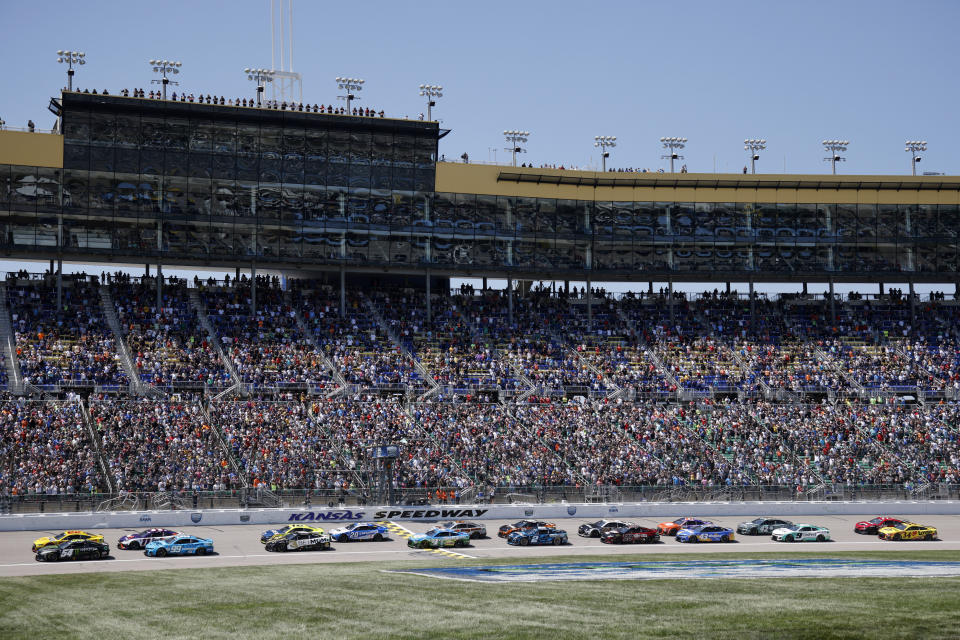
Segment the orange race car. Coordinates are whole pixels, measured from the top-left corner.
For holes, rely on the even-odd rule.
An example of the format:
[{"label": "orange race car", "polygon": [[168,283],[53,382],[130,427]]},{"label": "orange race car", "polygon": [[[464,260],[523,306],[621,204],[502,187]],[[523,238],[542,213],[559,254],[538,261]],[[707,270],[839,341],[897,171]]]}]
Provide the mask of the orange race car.
[{"label": "orange race car", "polygon": [[657,529],[660,535],[675,536],[679,530],[685,527],[707,525],[712,524],[712,522],[696,518],[688,517],[684,517],[671,521],[663,522],[658,524]]}]

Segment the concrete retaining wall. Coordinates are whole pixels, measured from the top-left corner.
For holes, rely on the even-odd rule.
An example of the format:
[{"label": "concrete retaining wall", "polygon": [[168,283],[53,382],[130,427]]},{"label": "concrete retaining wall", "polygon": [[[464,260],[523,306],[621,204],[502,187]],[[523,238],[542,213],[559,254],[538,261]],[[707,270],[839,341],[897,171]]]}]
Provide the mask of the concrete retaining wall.
[{"label": "concrete retaining wall", "polygon": [[473,505],[413,507],[372,507],[349,509],[313,508],[282,509],[149,511],[137,512],[24,514],[0,516],[0,531],[48,530],[161,527],[175,528],[196,525],[222,526],[244,524],[279,524],[293,521],[326,523],[327,528],[361,520],[424,521],[454,519],[476,520],[537,518],[552,519],[573,517],[589,519],[610,517],[667,519],[685,516],[799,516],[854,515],[874,516],[880,514],[909,515],[960,515],[960,501],[895,501],[891,502],[753,502],[719,503],[702,502],[684,503]]}]

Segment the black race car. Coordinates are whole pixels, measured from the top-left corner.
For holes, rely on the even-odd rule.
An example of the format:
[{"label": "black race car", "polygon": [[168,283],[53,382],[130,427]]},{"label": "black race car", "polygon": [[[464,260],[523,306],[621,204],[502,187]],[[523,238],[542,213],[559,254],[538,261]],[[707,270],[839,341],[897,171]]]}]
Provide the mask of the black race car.
[{"label": "black race car", "polygon": [[603,531],[601,538],[602,542],[610,544],[621,544],[654,543],[659,542],[660,538],[659,534],[657,530],[637,525],[631,525],[618,528],[608,528]]},{"label": "black race car", "polygon": [[278,536],[266,543],[265,548],[268,551],[276,551],[281,552],[292,551],[326,550],[331,548],[331,538],[326,534],[317,534],[316,532],[302,531],[290,533],[282,536]]},{"label": "black race car", "polygon": [[503,525],[499,527],[498,534],[499,537],[506,538],[512,533],[516,531],[520,531],[533,528],[540,528],[544,527],[555,528],[556,524],[527,519],[510,524]]},{"label": "black race car", "polygon": [[747,535],[767,535],[771,534],[773,530],[783,527],[792,526],[793,522],[779,518],[767,518],[761,517],[753,520],[741,523],[737,526],[736,533]]},{"label": "black race car", "polygon": [[631,526],[633,524],[623,521],[603,520],[599,520],[594,522],[582,524],[578,529],[578,535],[582,537],[600,538],[606,529],[618,529]]},{"label": "black race car", "polygon": [[36,561],[86,560],[107,558],[110,554],[110,545],[101,542],[86,540],[74,540],[61,543],[60,545],[43,547],[36,554]]}]

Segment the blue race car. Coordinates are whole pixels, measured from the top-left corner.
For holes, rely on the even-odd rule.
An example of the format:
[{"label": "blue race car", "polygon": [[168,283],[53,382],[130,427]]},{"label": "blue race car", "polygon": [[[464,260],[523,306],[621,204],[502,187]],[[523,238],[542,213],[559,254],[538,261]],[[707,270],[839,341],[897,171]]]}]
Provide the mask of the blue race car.
[{"label": "blue race car", "polygon": [[568,539],[566,531],[548,527],[538,527],[519,530],[512,533],[507,537],[508,544],[524,546],[533,545],[564,545],[568,543]]},{"label": "blue race car", "polygon": [[435,527],[422,534],[416,534],[408,538],[408,546],[412,548],[419,548],[423,549],[434,548],[469,546],[470,542],[470,534],[463,532],[454,531],[446,528]]},{"label": "blue race car", "polygon": [[334,541],[341,542],[345,542],[359,540],[369,540],[380,541],[385,539],[388,531],[386,527],[376,523],[366,522],[356,522],[340,528],[336,528],[329,531],[329,535]]},{"label": "blue race car", "polygon": [[734,533],[732,529],[713,524],[706,524],[704,525],[692,526],[681,529],[676,536],[676,541],[681,542],[695,543],[702,542],[730,542],[734,540]]},{"label": "blue race car", "polygon": [[144,555],[154,557],[163,557],[169,555],[204,555],[213,553],[214,549],[213,540],[182,534],[174,537],[159,539],[146,544]]}]

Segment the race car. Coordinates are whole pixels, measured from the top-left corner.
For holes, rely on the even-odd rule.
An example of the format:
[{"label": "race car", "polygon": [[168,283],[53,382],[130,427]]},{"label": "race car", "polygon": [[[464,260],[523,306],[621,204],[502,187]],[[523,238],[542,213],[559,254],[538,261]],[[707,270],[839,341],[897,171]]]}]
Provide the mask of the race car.
[{"label": "race car", "polygon": [[74,540],[55,545],[49,545],[41,548],[36,554],[36,561],[47,561],[105,559],[110,555],[110,548],[106,543],[90,540]]},{"label": "race car", "polygon": [[904,540],[933,540],[937,538],[937,529],[935,528],[911,522],[899,522],[901,523],[879,529],[878,533],[878,537],[883,540],[891,540],[895,541]]},{"label": "race car", "polygon": [[618,528],[608,528],[604,530],[601,536],[601,542],[610,544],[651,543],[659,542],[660,538],[657,530],[637,525],[632,525]]},{"label": "race car", "polygon": [[532,528],[543,527],[555,527],[555,524],[541,521],[537,521],[526,519],[510,524],[499,526],[498,535],[499,537],[506,538],[512,533],[516,531]]},{"label": "race car", "polygon": [[676,535],[676,541],[686,543],[713,542],[730,542],[734,540],[734,533],[732,529],[712,524],[701,525],[685,527],[679,530]]},{"label": "race car", "polygon": [[316,536],[324,535],[324,529],[307,525],[297,524],[288,524],[281,528],[268,530],[262,533],[260,540],[261,544],[265,544],[274,537],[281,537],[290,533],[310,533]]},{"label": "race car", "polygon": [[157,539],[150,542],[145,546],[144,554],[149,557],[162,557],[170,555],[205,555],[214,552],[214,545],[212,540],[189,535],[182,534],[174,537]]},{"label": "race car", "polygon": [[160,538],[181,535],[180,532],[168,529],[156,528],[146,529],[146,530],[126,535],[118,539],[117,548],[124,550],[134,550],[141,549],[149,542],[155,539]]},{"label": "race car", "polygon": [[679,530],[686,527],[712,524],[712,522],[697,518],[685,517],[672,521],[663,522],[657,525],[658,532],[662,535],[675,536]]},{"label": "race car", "polygon": [[622,521],[608,520],[599,520],[594,522],[582,524],[578,529],[578,535],[582,537],[597,538],[601,537],[605,530],[610,529],[617,529],[632,526],[632,523]]},{"label": "race car", "polygon": [[32,551],[36,552],[40,549],[47,546],[59,546],[61,543],[76,540],[89,540],[103,543],[104,539],[102,535],[91,534],[87,532],[78,530],[69,530],[47,537],[42,537],[34,541],[32,547]]},{"label": "race car", "polygon": [[737,527],[737,533],[747,535],[770,535],[774,529],[790,526],[794,523],[790,521],[778,518],[767,518],[761,517],[753,520],[741,523]]},{"label": "race car", "polygon": [[407,545],[412,548],[421,548],[419,549],[450,547],[464,547],[470,545],[470,534],[465,532],[461,532],[439,527],[430,528],[425,534],[416,534],[407,539]]},{"label": "race car", "polygon": [[551,526],[538,526],[514,531],[507,538],[507,543],[513,545],[525,546],[532,545],[564,545],[568,543],[568,539],[566,531],[557,529]]},{"label": "race car", "polygon": [[318,528],[319,534],[314,531],[293,531],[283,534],[274,535],[265,543],[265,550],[272,552],[327,550],[331,548],[331,538]]},{"label": "race car", "polygon": [[877,535],[880,529],[897,525],[905,522],[901,519],[887,516],[879,516],[869,520],[857,522],[854,529],[855,533],[862,534]]},{"label": "race car", "polygon": [[830,540],[830,531],[826,528],[808,524],[795,524],[790,526],[776,529],[772,532],[771,538],[775,541],[793,542],[802,541],[813,541],[822,542]]},{"label": "race car", "polygon": [[443,528],[462,533],[467,533],[471,539],[478,539],[487,537],[486,529],[484,525],[470,522],[459,521],[445,523],[440,527]]},{"label": "race car", "polygon": [[344,527],[332,529],[329,536],[335,541],[342,542],[346,542],[358,540],[369,540],[380,541],[386,538],[387,532],[387,527],[375,523],[367,522],[352,523]]}]

